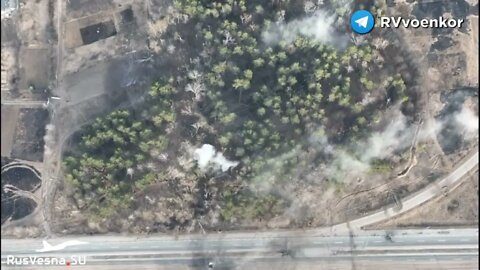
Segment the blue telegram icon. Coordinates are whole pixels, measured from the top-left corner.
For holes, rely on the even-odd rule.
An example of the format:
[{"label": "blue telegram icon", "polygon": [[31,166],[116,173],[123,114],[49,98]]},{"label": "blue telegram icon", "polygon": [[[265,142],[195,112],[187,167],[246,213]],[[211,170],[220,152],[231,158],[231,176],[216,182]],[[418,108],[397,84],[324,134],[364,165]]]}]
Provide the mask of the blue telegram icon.
[{"label": "blue telegram icon", "polygon": [[350,19],[351,29],[355,32],[359,34],[366,34],[370,32],[374,27],[375,20],[373,16],[369,11],[365,10],[356,10],[352,15]]}]

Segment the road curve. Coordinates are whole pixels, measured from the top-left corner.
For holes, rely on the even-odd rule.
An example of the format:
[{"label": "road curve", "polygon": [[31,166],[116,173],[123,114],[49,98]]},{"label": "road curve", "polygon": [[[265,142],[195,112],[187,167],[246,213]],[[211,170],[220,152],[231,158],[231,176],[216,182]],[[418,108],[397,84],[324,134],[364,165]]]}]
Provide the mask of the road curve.
[{"label": "road curve", "polygon": [[417,193],[410,196],[406,199],[402,200],[402,208],[396,212],[393,207],[371,214],[367,216],[350,221],[346,223],[339,224],[332,227],[332,231],[360,229],[368,225],[374,224],[402,214],[428,201],[436,196],[443,194],[445,186],[447,190],[451,190],[459,184],[463,178],[463,176],[472,170],[478,165],[479,157],[478,151],[467,159],[457,168],[451,173],[440,181],[436,181]]}]

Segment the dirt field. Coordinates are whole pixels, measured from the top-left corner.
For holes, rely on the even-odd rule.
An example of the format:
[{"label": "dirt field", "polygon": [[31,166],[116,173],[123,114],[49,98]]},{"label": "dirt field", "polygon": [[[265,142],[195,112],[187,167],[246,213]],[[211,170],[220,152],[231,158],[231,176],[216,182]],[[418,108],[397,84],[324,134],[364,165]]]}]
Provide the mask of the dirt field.
[{"label": "dirt field", "polygon": [[44,89],[48,87],[50,73],[48,68],[50,65],[49,51],[47,48],[37,47],[39,48],[25,47],[21,47],[19,55],[20,68],[19,72],[20,78],[19,85],[19,89],[24,90],[28,89],[31,84],[35,89]]},{"label": "dirt field", "polygon": [[[130,4],[114,5],[100,5],[103,9],[97,9],[95,13],[87,12],[90,6],[83,7],[83,11],[78,10],[78,12],[89,14],[88,16],[78,18],[70,16],[65,24],[65,38],[64,36],[65,52],[63,61],[62,74],[68,74],[73,73],[96,65],[99,63],[108,61],[119,56],[137,51],[141,51],[147,49],[146,38],[146,20],[147,18],[142,1],[135,1]],[[82,45],[84,44],[80,30],[88,26],[112,20],[116,31],[116,35],[103,39],[97,41],[87,45]],[[126,9],[131,9],[133,17],[131,21],[126,21],[122,14]],[[91,1],[77,1],[80,2],[93,2]]]},{"label": "dirt field", "polygon": [[1,52],[1,83],[2,99],[10,95],[8,92],[16,87],[14,80],[17,75],[17,60],[16,56],[17,50],[13,47],[2,47]]},{"label": "dirt field", "polygon": [[10,157],[10,155],[14,141],[15,130],[17,123],[19,110],[15,107],[6,107],[2,105],[1,110],[1,157]]},{"label": "dirt field", "polygon": [[38,93],[32,93],[27,90],[31,84],[38,88],[44,89],[48,87],[51,73],[51,57],[49,47],[54,41],[54,30],[51,23],[53,16],[53,8],[48,4],[52,1],[46,0],[41,0],[31,1],[21,0],[19,3],[19,8],[13,13],[11,18],[2,21],[2,98],[9,99],[21,98],[30,99],[39,98]]},{"label": "dirt field", "polygon": [[64,43],[66,48],[75,48],[83,45],[84,43],[81,36],[80,29],[99,23],[108,21],[112,21],[114,18],[114,14],[111,12],[101,12],[90,16],[70,21],[65,24],[65,36]]},{"label": "dirt field", "polygon": [[410,212],[404,214],[399,217],[383,223],[375,225],[369,227],[369,229],[388,229],[410,227],[438,227],[461,226],[474,226],[478,225],[479,198],[478,187],[478,169],[473,173],[459,186],[445,196],[440,197],[421,206]]},{"label": "dirt field", "polygon": [[51,12],[49,9],[49,0],[25,1],[20,1],[20,8],[18,24],[17,28],[19,37],[23,44],[47,44],[49,41],[49,31],[52,31],[50,21],[52,17]]}]

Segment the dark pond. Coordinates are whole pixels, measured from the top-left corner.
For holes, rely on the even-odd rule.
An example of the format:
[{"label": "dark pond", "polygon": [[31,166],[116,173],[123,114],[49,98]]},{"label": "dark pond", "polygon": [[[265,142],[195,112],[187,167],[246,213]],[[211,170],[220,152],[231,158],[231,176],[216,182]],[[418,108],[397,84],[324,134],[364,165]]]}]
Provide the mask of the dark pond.
[{"label": "dark pond", "polygon": [[40,179],[30,169],[24,168],[14,168],[9,170],[8,170],[1,174],[1,201],[2,199],[1,208],[1,220],[2,224],[8,219],[16,220],[24,217],[32,213],[37,205],[33,200],[26,198],[12,198],[13,194],[10,192],[5,192],[3,187],[7,184],[13,185],[23,190],[32,191],[36,188],[39,188]]}]

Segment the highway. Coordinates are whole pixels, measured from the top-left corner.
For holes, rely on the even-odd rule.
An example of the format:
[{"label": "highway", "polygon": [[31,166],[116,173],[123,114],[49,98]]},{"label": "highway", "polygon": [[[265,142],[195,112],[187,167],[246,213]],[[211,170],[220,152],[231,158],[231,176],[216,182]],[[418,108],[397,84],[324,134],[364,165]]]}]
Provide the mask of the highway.
[{"label": "highway", "polygon": [[[460,263],[471,264],[478,261],[478,229],[454,229],[450,230],[402,230],[391,232],[389,238],[386,231],[361,231],[354,235],[347,234],[331,235],[309,235],[301,232],[263,233],[238,233],[179,236],[154,236],[141,238],[133,237],[110,236],[78,237],[74,239],[88,242],[87,244],[67,247],[63,250],[44,253],[34,252],[42,247],[41,239],[32,239],[18,240],[2,239],[2,268],[9,269],[7,261],[9,255],[19,257],[36,256],[64,258],[69,261],[70,256],[85,256],[86,265],[102,266],[123,265],[150,266],[155,265],[165,267],[156,269],[174,269],[181,266],[187,266],[202,270],[210,261],[222,269],[226,267],[236,269],[247,264],[284,261],[284,264],[331,262],[359,262],[390,263],[392,264],[410,262],[410,264],[430,262]],[[50,244],[54,245],[73,238],[62,238],[61,241],[51,241]]]}]

